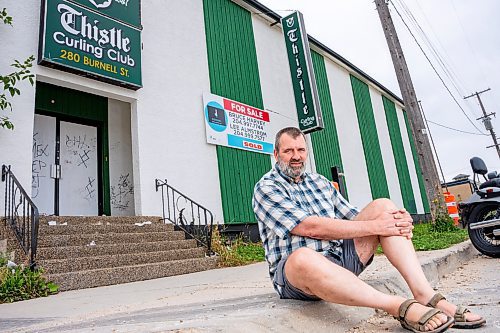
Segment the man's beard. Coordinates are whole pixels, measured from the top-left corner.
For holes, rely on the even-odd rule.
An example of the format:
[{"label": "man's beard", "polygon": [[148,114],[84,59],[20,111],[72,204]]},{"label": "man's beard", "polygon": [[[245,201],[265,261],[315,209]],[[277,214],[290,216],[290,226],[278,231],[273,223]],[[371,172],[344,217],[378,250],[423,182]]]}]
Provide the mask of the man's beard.
[{"label": "man's beard", "polygon": [[296,160],[291,160],[287,163],[278,158],[278,164],[282,172],[289,177],[293,178],[294,179],[303,175],[306,167],[305,162],[299,161],[303,164],[299,167],[292,167],[290,163],[293,161],[294,162],[300,162]]}]

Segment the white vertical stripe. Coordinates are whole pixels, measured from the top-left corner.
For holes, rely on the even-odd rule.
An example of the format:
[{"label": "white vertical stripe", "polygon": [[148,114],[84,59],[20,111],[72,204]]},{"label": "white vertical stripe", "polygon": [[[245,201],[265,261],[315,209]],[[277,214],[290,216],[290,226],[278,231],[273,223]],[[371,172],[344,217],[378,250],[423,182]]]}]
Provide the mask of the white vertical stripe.
[{"label": "white vertical stripe", "polygon": [[398,207],[403,207],[403,200],[393,151],[386,119],[382,98],[379,92],[374,89],[370,86],[369,89],[376,127],[379,140],[384,167],[390,198]]},{"label": "white vertical stripe", "polygon": [[349,195],[349,201],[360,209],[372,201],[372,197],[366,164],[354,101],[349,73],[337,65],[325,58],[325,62],[327,75],[331,94],[334,113],[338,135],[344,173]]}]

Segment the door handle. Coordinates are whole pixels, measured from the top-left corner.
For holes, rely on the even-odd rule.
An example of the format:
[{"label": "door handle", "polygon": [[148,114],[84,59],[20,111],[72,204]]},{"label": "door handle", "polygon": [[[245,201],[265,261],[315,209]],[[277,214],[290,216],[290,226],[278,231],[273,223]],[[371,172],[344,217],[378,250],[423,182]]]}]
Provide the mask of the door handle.
[{"label": "door handle", "polygon": [[61,166],[56,164],[57,165],[51,165],[50,173],[50,177],[54,179],[60,179],[61,177]]}]

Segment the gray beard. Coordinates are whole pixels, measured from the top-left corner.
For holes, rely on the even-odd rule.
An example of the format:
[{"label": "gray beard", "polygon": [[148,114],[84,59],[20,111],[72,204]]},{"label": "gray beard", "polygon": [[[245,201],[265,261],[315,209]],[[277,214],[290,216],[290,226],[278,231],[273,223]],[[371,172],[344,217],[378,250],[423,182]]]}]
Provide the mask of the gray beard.
[{"label": "gray beard", "polygon": [[289,177],[294,179],[303,175],[305,171],[306,166],[304,161],[300,168],[294,168],[292,167],[288,164],[279,159],[278,160],[278,164],[282,172]]}]

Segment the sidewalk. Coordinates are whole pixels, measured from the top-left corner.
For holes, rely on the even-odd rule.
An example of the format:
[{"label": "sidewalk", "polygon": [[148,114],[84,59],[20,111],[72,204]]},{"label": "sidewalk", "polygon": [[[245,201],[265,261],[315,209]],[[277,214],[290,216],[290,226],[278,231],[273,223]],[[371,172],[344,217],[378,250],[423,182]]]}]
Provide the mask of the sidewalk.
[{"label": "sidewalk", "polygon": [[[305,302],[279,299],[275,293],[270,282],[266,262],[246,266],[214,270],[165,278],[104,287],[64,292],[53,296],[9,304],[0,304],[0,332],[307,332],[345,332],[375,313],[370,309],[335,305],[324,302]],[[433,282],[437,282],[440,276],[452,271],[477,253],[468,241],[445,250],[418,253],[426,275]],[[399,278],[384,256],[377,256],[372,265],[360,276],[379,290],[386,292],[408,293],[403,280]]]}]

